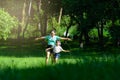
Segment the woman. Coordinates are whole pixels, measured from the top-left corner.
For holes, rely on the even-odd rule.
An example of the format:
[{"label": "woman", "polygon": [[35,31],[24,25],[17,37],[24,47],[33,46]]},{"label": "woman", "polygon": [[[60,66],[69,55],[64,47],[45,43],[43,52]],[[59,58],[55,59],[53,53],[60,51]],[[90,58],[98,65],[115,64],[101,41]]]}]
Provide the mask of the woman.
[{"label": "woman", "polygon": [[[69,38],[67,38],[56,36],[56,34],[54,30],[52,30],[50,34],[50,35],[45,36],[38,38],[37,38],[34,40],[45,39],[47,40],[47,44],[48,44],[47,48],[51,48],[55,46],[57,40],[61,39],[64,40],[72,40]],[[51,50],[47,50],[46,53],[46,64],[48,64],[49,57],[53,54],[50,53],[53,53],[53,49],[49,49]]]}]

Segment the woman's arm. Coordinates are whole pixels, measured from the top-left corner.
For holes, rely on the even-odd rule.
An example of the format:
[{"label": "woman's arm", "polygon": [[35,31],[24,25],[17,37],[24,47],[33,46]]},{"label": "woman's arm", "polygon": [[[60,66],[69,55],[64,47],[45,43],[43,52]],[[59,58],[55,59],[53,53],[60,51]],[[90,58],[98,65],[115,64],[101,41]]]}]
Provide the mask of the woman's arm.
[{"label": "woman's arm", "polygon": [[65,40],[72,41],[72,39],[63,37],[60,37],[60,39]]},{"label": "woman's arm", "polygon": [[35,40],[39,40],[40,38],[40,40],[45,39],[45,36],[37,38],[35,38]]}]

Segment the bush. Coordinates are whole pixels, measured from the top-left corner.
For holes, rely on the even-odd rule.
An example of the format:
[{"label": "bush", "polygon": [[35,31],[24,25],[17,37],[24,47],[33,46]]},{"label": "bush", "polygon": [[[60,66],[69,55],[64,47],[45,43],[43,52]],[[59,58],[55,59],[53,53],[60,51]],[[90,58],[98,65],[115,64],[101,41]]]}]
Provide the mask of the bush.
[{"label": "bush", "polygon": [[0,38],[7,39],[9,35],[10,34],[12,29],[14,28],[12,27],[16,27],[18,23],[16,19],[14,18],[16,17],[9,16],[11,15],[3,10],[5,9],[0,9]]}]

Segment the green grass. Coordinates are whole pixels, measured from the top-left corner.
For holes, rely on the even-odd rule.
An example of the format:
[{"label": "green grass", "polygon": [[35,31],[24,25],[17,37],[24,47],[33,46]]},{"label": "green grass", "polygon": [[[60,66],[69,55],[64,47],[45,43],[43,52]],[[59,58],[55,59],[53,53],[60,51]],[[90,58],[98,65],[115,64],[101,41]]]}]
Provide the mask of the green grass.
[{"label": "green grass", "polygon": [[116,58],[118,59],[114,59],[114,56],[93,56],[95,57],[89,56],[82,56],[78,58],[71,58],[73,59],[67,58],[62,58],[60,59],[58,64],[53,64],[55,65],[49,64],[50,65],[45,65],[44,60],[45,62],[45,58],[43,57],[19,57],[21,58],[15,57],[7,57],[1,56],[0,59],[0,80],[57,80],[55,79],[60,80],[118,80],[120,75],[120,55]]},{"label": "green grass", "polygon": [[0,59],[0,68],[3,69],[8,68],[8,67],[12,69],[16,68],[17,69],[23,69],[31,67],[38,67],[44,64],[43,60],[44,62],[44,58],[40,57],[42,58],[38,57],[23,57],[19,58],[13,57],[5,57],[1,56]]},{"label": "green grass", "polygon": [[119,55],[120,50],[119,48],[115,48],[105,51],[95,51],[91,49],[80,49],[75,46],[73,46],[69,47],[69,45],[64,47],[67,49],[68,46],[69,48],[72,51],[69,53],[61,53],[61,56],[59,60],[59,63],[55,64],[51,64],[51,62],[50,61],[48,65],[45,65],[45,56],[44,47],[41,48],[39,44],[37,43],[33,44],[25,44],[21,46],[11,45],[4,45],[0,46],[0,80],[119,80],[120,72],[120,53]]}]

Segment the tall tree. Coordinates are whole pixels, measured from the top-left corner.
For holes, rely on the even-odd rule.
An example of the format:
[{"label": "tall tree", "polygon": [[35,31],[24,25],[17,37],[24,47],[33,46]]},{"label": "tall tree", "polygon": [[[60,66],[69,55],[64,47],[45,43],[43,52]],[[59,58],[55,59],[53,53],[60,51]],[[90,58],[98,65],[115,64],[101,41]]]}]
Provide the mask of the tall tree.
[{"label": "tall tree", "polygon": [[[25,32],[28,26],[28,24],[30,20],[30,16],[31,16],[31,7],[32,7],[32,0],[29,0],[29,6],[27,11],[28,11],[26,15],[26,22],[24,26],[24,29],[23,29],[23,38],[24,38]],[[26,0],[25,0],[25,3],[24,4],[26,3]],[[24,11],[25,12],[25,11]],[[25,14],[25,13],[24,13]]]},{"label": "tall tree", "polygon": [[44,10],[48,8],[49,1],[45,0],[44,1],[40,0],[36,0],[37,8],[37,13],[39,18],[38,21],[38,28],[40,29],[41,35],[46,35],[47,27],[48,17],[48,13]]},{"label": "tall tree", "polygon": [[[55,16],[55,17],[59,15],[58,12],[59,14],[61,6],[60,8],[59,4],[60,6],[60,1],[58,0],[36,0],[37,8],[38,15],[39,19],[38,24],[39,30],[40,28],[41,35],[46,35],[47,30],[48,26],[48,19],[49,19],[54,16]],[[60,20],[61,16],[62,13],[61,13],[60,14],[60,16],[58,20]],[[62,12],[62,8],[61,10],[61,11]]]}]

